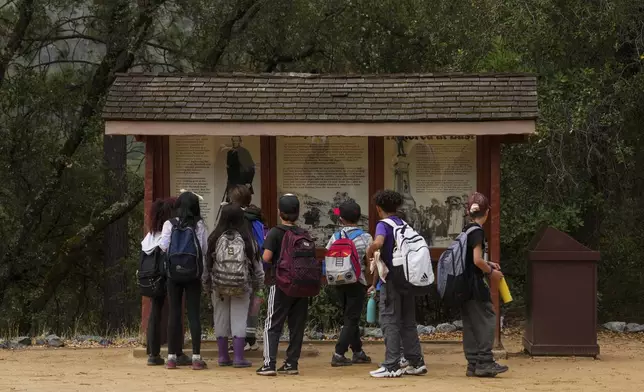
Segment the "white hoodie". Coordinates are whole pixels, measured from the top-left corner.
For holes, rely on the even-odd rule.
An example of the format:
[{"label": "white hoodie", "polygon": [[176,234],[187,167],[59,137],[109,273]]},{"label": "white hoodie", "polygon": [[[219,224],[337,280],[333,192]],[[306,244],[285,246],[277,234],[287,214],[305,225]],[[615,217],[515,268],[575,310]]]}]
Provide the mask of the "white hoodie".
[{"label": "white hoodie", "polygon": [[161,232],[153,233],[149,232],[141,242],[141,247],[142,251],[148,255],[152,254],[155,248],[159,245],[159,241],[161,238]]}]

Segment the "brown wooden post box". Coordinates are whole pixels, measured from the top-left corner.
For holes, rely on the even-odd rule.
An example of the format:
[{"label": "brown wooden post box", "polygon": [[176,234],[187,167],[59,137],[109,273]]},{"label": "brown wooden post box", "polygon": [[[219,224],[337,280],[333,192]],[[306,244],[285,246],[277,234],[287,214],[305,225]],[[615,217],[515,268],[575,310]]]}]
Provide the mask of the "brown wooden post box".
[{"label": "brown wooden post box", "polygon": [[532,356],[591,356],[595,357],[600,353],[597,341],[597,263],[600,259],[600,253],[587,248],[565,233],[552,228],[547,227],[540,230],[535,236],[530,245],[529,262],[527,277],[527,323],[523,341],[525,350]]}]

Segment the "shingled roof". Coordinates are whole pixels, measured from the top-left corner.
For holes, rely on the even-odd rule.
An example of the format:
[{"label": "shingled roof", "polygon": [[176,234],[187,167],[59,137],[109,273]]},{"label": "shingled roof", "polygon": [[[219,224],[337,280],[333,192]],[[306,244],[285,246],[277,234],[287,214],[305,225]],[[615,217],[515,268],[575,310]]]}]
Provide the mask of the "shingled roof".
[{"label": "shingled roof", "polygon": [[528,74],[423,74],[342,76],[307,74],[197,74],[193,75],[128,73],[118,75],[108,94],[102,116],[107,120],[208,121],[262,122],[267,121],[300,122],[306,121],[325,122],[401,122],[515,120],[534,120],[538,114],[537,104],[536,77]]}]

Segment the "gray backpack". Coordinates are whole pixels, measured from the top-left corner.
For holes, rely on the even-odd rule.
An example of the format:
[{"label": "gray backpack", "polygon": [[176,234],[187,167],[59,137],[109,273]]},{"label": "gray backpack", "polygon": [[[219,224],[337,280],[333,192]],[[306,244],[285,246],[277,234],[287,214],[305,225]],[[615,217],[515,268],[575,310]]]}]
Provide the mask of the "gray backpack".
[{"label": "gray backpack", "polygon": [[465,275],[468,235],[476,230],[482,230],[477,226],[473,226],[465,232],[460,233],[445,252],[439,258],[437,269],[437,288],[440,296],[446,304],[454,306],[459,306],[469,299],[471,291],[471,283],[466,274]]},{"label": "gray backpack", "polygon": [[211,273],[214,287],[219,294],[238,297],[246,294],[250,279],[249,272],[250,264],[245,251],[245,243],[240,234],[236,231],[227,231],[221,235],[216,244],[216,248],[213,254],[213,268]]}]

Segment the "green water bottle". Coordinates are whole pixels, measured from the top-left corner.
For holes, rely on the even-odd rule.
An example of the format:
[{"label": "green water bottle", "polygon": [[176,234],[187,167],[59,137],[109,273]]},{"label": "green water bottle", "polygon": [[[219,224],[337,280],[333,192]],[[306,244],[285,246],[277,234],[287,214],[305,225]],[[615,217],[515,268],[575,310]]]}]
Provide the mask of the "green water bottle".
[{"label": "green water bottle", "polygon": [[368,323],[372,324],[376,323],[376,307],[375,292],[372,292],[368,301],[367,308],[367,314],[366,318]]}]

